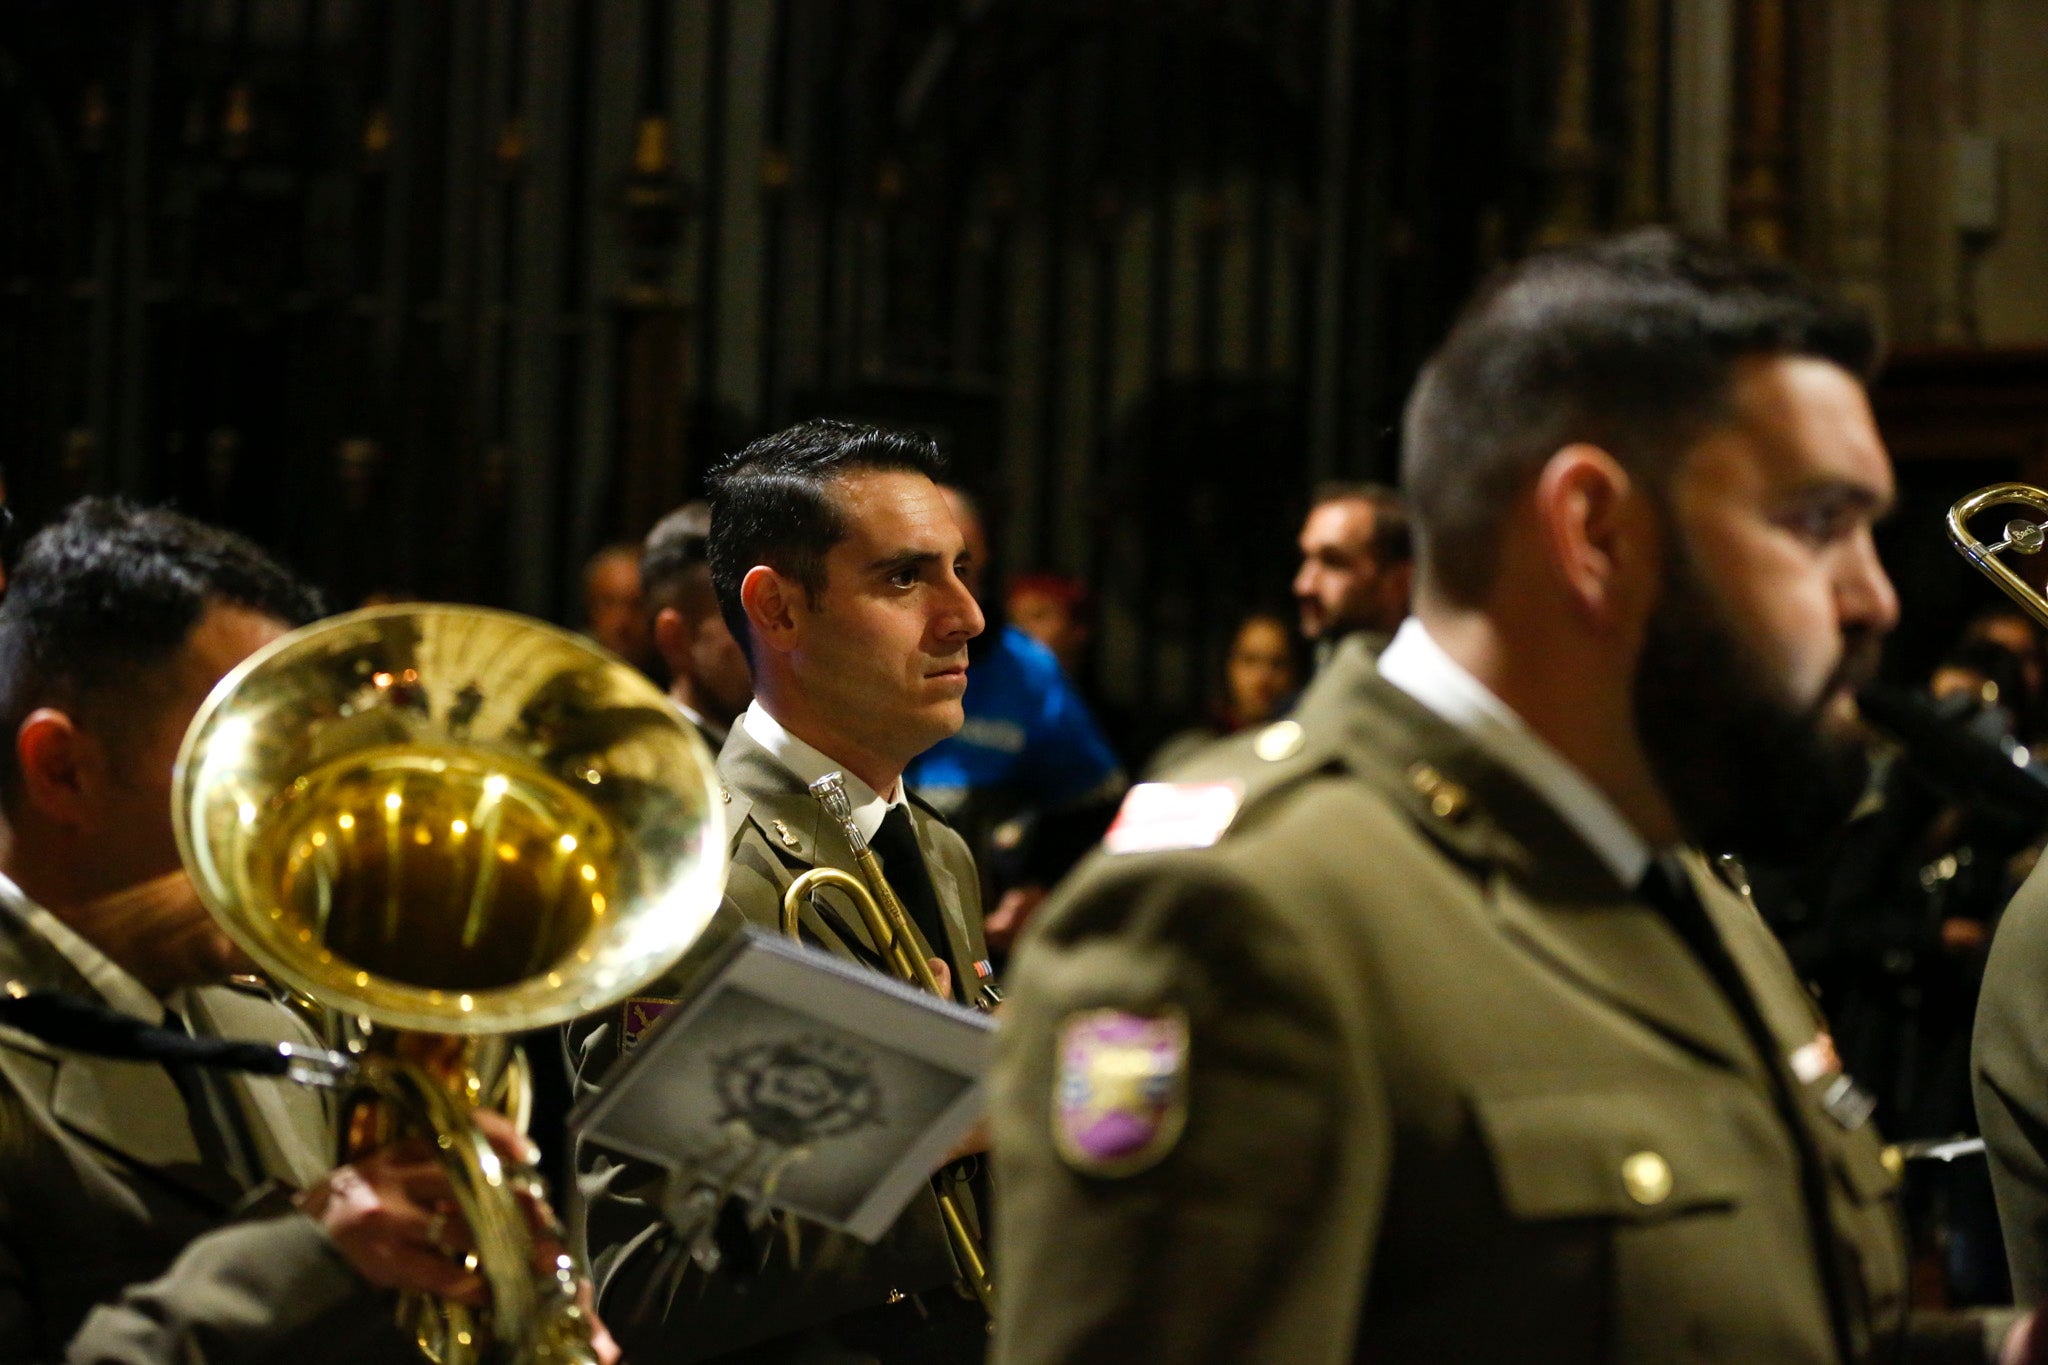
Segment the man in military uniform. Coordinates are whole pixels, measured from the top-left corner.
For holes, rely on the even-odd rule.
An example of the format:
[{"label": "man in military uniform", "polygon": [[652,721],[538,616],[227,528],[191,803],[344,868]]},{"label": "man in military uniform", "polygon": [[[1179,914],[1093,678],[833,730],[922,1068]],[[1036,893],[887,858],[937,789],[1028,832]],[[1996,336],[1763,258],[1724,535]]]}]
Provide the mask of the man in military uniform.
[{"label": "man in military uniform", "polygon": [[640,566],[643,602],[654,647],[667,673],[669,696],[715,752],[723,745],[735,720],[751,700],[751,684],[745,656],[722,617],[711,581],[708,554],[710,507],[697,500],[674,510],[655,525],[643,544]]},{"label": "man in military uniform", "polygon": [[[779,930],[784,890],[814,865],[855,870],[848,838],[808,789],[827,773],[842,773],[859,827],[933,954],[934,971],[962,1003],[973,1003],[988,972],[977,873],[963,839],[905,792],[901,774],[911,758],[961,727],[968,642],[985,624],[964,579],[966,545],[937,485],[941,458],[928,437],[818,420],[757,441],[714,471],[709,557],[721,611],[747,652],[755,696],[720,753],[732,860],[721,917]],[[668,1360],[820,1362],[979,1360],[987,1333],[979,1309],[953,1291],[958,1275],[933,1196],[921,1195],[873,1249],[814,1226],[783,1234],[708,1278],[680,1260],[677,1239],[649,1204],[648,1173],[589,1150],[579,1158],[594,1197],[585,1216],[601,1304],[628,1351]],[[669,1004],[661,986],[569,1031],[570,1062],[586,1090]],[[858,915],[831,891],[802,912],[806,940],[879,969],[881,960]]]},{"label": "man in military uniform", "polygon": [[1302,559],[1292,584],[1302,635],[1313,647],[1318,668],[1328,661],[1345,637],[1365,633],[1375,649],[1383,647],[1409,611],[1414,568],[1410,519],[1405,502],[1397,491],[1376,483],[1330,482],[1317,487],[1297,542]]},{"label": "man in military uniform", "polygon": [[[418,1349],[394,1327],[395,1289],[476,1297],[481,1285],[457,1260],[460,1220],[434,1214],[453,1192],[424,1146],[388,1148],[333,1171],[323,1098],[278,1081],[82,1055],[0,1028],[0,1361],[416,1361]],[[7,826],[0,871],[0,981],[80,997],[141,1021],[218,1037],[311,1043],[300,1022],[263,990],[226,984],[229,972],[247,969],[180,872],[169,801],[173,761],[186,726],[215,681],[252,651],[318,612],[316,596],[246,542],[175,514],[87,499],[29,543],[0,613],[0,804]],[[504,1125],[493,1130],[506,1152],[522,1141]]]},{"label": "man in military uniform", "polygon": [[1045,911],[1018,957],[991,1113],[1004,1210],[995,1247],[1006,1294],[995,1355],[999,1362],[1447,1362],[1996,1360],[2011,1316],[1908,1321],[1904,1256],[1889,1199],[1897,1178],[1812,1004],[1749,903],[1696,850],[1781,854],[1841,818],[1861,785],[1853,696],[1898,608],[1869,532],[1894,490],[1863,388],[1870,331],[1783,268],[1655,231],[1533,257],[1473,305],[1421,376],[1406,417],[1404,472],[1421,544],[1417,608],[1373,669],[1361,646],[1343,648],[1291,718],[1221,747],[1171,784],[1134,788],[1101,851]]}]

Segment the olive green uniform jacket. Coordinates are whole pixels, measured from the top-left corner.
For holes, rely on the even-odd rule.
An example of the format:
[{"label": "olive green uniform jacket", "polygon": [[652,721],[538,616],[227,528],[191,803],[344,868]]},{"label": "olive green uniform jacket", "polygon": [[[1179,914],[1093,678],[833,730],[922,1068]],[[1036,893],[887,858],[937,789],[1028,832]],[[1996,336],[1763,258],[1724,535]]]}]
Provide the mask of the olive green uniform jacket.
[{"label": "olive green uniform jacket", "polygon": [[[66,1053],[0,1028],[0,1361],[166,1363],[412,1361],[418,1353],[392,1326],[396,1298],[373,1290],[352,1270],[316,1224],[290,1205],[289,1191],[317,1179],[330,1165],[325,1104],[320,1095],[268,1078],[223,1078],[207,1088],[220,1116],[203,1130],[233,1129],[243,1170],[234,1172],[209,1153],[178,1085],[164,1067]],[[156,1022],[156,1005],[135,981],[0,878],[0,979],[91,998]],[[195,1033],[252,1040],[314,1042],[298,1020],[264,994],[223,987],[187,991],[176,1001]]]},{"label": "olive green uniform jacket", "polygon": [[1975,1107],[1987,1148],[1994,1191],[2016,1298],[2022,1305],[2048,1300],[2048,860],[2043,860],[2022,886],[1999,921],[1985,969],[1973,1036],[1972,1076]]},{"label": "olive green uniform jacket", "polygon": [[[875,1247],[806,1223],[797,1231],[794,1261],[789,1238],[778,1234],[765,1248],[766,1261],[749,1276],[728,1269],[707,1277],[691,1267],[671,1283],[663,1260],[675,1261],[668,1228],[650,1201],[652,1171],[587,1147],[578,1153],[580,1206],[574,1217],[591,1258],[600,1311],[630,1356],[669,1361],[709,1359],[769,1338],[775,1342],[748,1354],[747,1361],[799,1362],[857,1360],[805,1329],[850,1312],[882,1306],[895,1295],[934,1290],[949,1294],[958,1274],[933,1196],[921,1194]],[[731,860],[723,905],[711,934],[729,933],[741,921],[779,933],[782,893],[802,872],[821,865],[856,871],[846,836],[799,780],[739,724],[735,724],[719,758]],[[957,998],[978,981],[975,965],[986,958],[978,877],[966,842],[934,813],[912,800],[912,822],[946,920],[949,943],[934,949],[950,963]],[[588,1092],[677,988],[673,977],[648,987],[644,996],[569,1027],[569,1063],[579,1096]],[[829,888],[822,894],[846,913],[823,917],[812,907],[802,913],[806,941],[870,965],[879,960],[858,916]]]},{"label": "olive green uniform jacket", "polygon": [[[1316,680],[1293,721],[1219,747],[1177,777],[1236,785],[1237,812],[1211,847],[1095,855],[1038,917],[1014,966],[992,1102],[996,1180],[1005,1194],[994,1263],[1005,1296],[994,1358],[1001,1365],[1173,1362],[1308,1365],[1342,1362],[1785,1362],[1984,1358],[2005,1324],[1952,1320],[1905,1339],[1906,1260],[1890,1201],[1895,1182],[1874,1132],[1831,1118],[1823,1098],[1834,1076],[1795,1080],[1797,1123],[1787,1127],[1767,1076],[1823,1031],[1815,1008],[1752,907],[1692,858],[1690,878],[1779,1046],[1762,1062],[1726,998],[1662,915],[1635,899],[1554,810],[1461,734],[1376,675],[1362,650],[1345,649]],[[1149,1168],[1113,1177],[1060,1155],[1062,1033],[1090,1010],[1187,1019],[1185,1128]],[[1802,1148],[1824,1175],[1825,1237],[1817,1246],[1801,1185]]]}]

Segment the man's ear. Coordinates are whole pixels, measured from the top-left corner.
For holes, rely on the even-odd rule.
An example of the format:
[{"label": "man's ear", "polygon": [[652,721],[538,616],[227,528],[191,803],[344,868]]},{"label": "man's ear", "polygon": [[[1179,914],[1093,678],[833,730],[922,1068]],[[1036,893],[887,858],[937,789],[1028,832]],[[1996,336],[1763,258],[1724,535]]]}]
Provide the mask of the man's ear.
[{"label": "man's ear", "polygon": [[1388,607],[1399,607],[1404,614],[1412,606],[1414,583],[1414,561],[1411,557],[1392,566],[1380,575],[1380,589]]},{"label": "man's ear", "polygon": [[1540,471],[1533,492],[1533,506],[1550,566],[1581,611],[1590,617],[1621,625],[1650,591],[1656,574],[1644,572],[1656,563],[1657,526],[1640,487],[1610,453],[1596,445],[1581,443],[1564,447],[1551,456]]},{"label": "man's ear", "polygon": [[662,608],[655,616],[652,623],[652,638],[656,651],[671,675],[677,675],[685,670],[691,643],[691,632],[678,609],[671,606]]},{"label": "man's ear", "polygon": [[33,710],[16,729],[15,744],[24,796],[33,807],[58,824],[81,828],[90,823],[92,796],[101,757],[97,744],[67,713],[46,707]]},{"label": "man's ear", "polygon": [[802,589],[799,584],[766,565],[756,565],[747,572],[742,581],[740,593],[741,602],[755,639],[776,652],[787,652],[795,647]]}]

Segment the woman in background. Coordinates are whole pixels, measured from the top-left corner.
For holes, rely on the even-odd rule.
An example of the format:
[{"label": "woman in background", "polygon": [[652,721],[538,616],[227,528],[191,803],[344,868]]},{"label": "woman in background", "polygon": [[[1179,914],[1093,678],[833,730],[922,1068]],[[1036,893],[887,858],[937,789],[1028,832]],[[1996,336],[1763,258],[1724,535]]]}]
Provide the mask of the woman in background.
[{"label": "woman in background", "polygon": [[1240,730],[1266,724],[1288,711],[1302,680],[1301,651],[1290,620],[1278,613],[1260,609],[1244,616],[1236,626],[1225,662],[1222,694],[1209,722],[1187,729],[1167,740],[1156,753],[1146,774],[1150,778],[1165,773],[1212,741]]}]

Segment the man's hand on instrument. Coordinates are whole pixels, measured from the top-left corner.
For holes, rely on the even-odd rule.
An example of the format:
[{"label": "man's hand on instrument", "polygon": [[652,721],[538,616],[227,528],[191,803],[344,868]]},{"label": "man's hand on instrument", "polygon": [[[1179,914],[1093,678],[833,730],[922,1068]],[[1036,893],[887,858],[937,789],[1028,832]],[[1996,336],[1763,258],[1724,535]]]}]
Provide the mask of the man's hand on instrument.
[{"label": "man's hand on instrument", "polygon": [[483,1302],[482,1280],[461,1262],[469,1235],[460,1218],[447,1215],[455,1200],[448,1177],[426,1140],[417,1138],[388,1145],[334,1170],[298,1197],[298,1207],[319,1223],[344,1258],[373,1286],[424,1293],[475,1305]]},{"label": "man's hand on instrument", "polygon": [[[466,1258],[475,1246],[446,1171],[424,1138],[412,1138],[381,1148],[337,1169],[298,1197],[298,1206],[323,1227],[343,1256],[368,1282],[381,1288],[429,1294],[480,1307],[486,1297],[481,1277],[467,1268]],[[532,1166],[539,1151],[503,1114],[480,1109],[471,1116],[502,1161],[514,1166]],[[547,1271],[565,1251],[554,1214],[536,1194],[528,1194],[525,1212],[534,1235],[535,1269]],[[593,1345],[601,1365],[617,1365],[621,1352],[597,1314],[588,1280],[579,1283],[578,1300],[591,1326]]]}]

